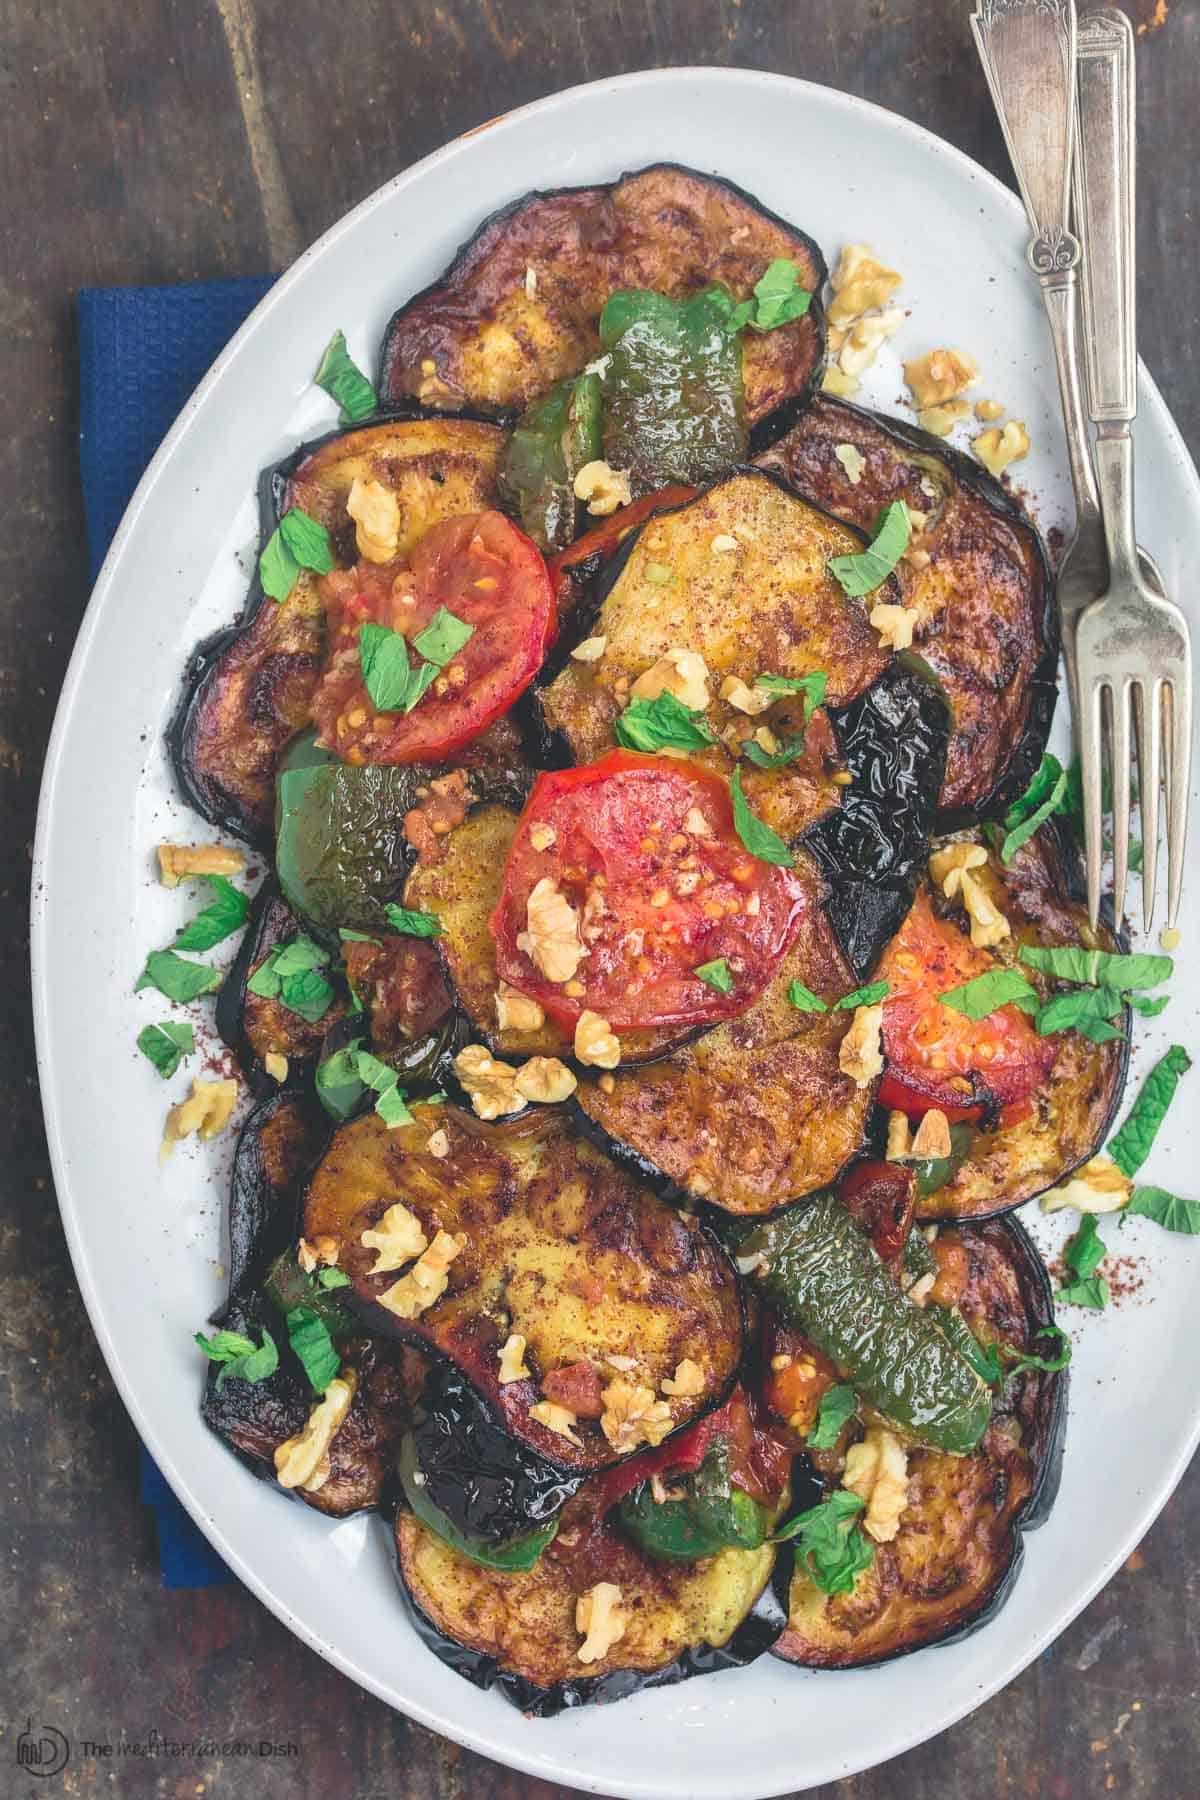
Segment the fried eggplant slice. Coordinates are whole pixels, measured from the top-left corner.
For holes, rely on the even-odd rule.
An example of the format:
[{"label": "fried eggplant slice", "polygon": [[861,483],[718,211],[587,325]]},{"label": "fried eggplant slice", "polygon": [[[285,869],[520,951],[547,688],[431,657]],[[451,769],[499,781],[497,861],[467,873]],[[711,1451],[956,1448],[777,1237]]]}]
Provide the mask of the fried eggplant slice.
[{"label": "fried eggplant slice", "polygon": [[[496,1688],[523,1711],[542,1717],[585,1704],[615,1700],[640,1690],[751,1662],[773,1645],[786,1619],[773,1544],[750,1550],[730,1548],[695,1564],[657,1560],[635,1547],[614,1522],[596,1519],[594,1501],[586,1486],[564,1509],[557,1535],[531,1569],[508,1573],[483,1567],[453,1549],[406,1509],[398,1511],[395,1528],[400,1578],[418,1634],[435,1654],[476,1686]],[[617,1590],[625,1626],[619,1638],[587,1662],[580,1656],[587,1637],[577,1624],[579,1602],[602,1582]]]},{"label": "fried eggplant slice", "polygon": [[[314,572],[303,569],[287,599],[277,603],[264,594],[257,576],[242,620],[199,645],[186,668],[183,693],[167,738],[180,789],[189,805],[225,831],[257,844],[269,841],[274,811],[274,781],[278,757],[289,740],[309,724],[311,703],[320,674],[324,641],[324,616]],[[344,503],[356,477],[380,483],[395,494],[400,510],[399,554],[404,555],[436,522],[496,505],[496,480],[507,434],[493,425],[467,420],[415,419],[377,423],[306,445],[263,477],[259,492],[264,544],[285,512],[297,506],[328,529],[337,565],[350,567],[356,559],[355,530]]]},{"label": "fried eggplant slice", "polygon": [[225,1221],[228,1301],[212,1318],[223,1323],[236,1300],[260,1281],[269,1263],[296,1237],[301,1187],[323,1151],[330,1134],[329,1123],[305,1095],[292,1090],[277,1092],[259,1104],[243,1124],[235,1151]]},{"label": "fried eggplant slice", "polygon": [[[907,1449],[907,1496],[894,1539],[875,1543],[872,1565],[857,1574],[852,1592],[830,1596],[820,1590],[798,1559],[792,1576],[789,1627],[776,1646],[776,1655],[807,1668],[864,1667],[888,1661],[928,1645],[954,1642],[993,1618],[1013,1588],[1023,1559],[1023,1533],[1044,1520],[1056,1494],[1065,1434],[1067,1374],[1033,1368],[1010,1374],[997,1384],[991,1422],[977,1447],[965,1457],[913,1446]],[[942,1232],[944,1281],[957,1269],[957,1317],[982,1347],[998,1344],[1054,1362],[1056,1339],[1038,1335],[1053,1324],[1053,1306],[1047,1274],[1028,1236],[1014,1220],[1005,1219]],[[863,1431],[856,1423],[833,1450],[814,1453],[830,1494],[841,1481],[847,1443]]]},{"label": "fried eggplant slice", "polygon": [[[572,1474],[608,1466],[646,1442],[659,1441],[721,1403],[736,1372],[742,1349],[741,1305],[733,1266],[706,1230],[687,1221],[576,1134],[561,1109],[534,1108],[507,1123],[485,1123],[452,1105],[414,1104],[413,1123],[391,1129],[373,1112],[340,1129],[309,1183],[303,1215],[306,1238],[331,1237],[338,1245],[337,1266],[353,1278],[355,1301],[368,1328],[428,1347],[456,1364],[500,1413],[512,1434]],[[686,1360],[703,1372],[699,1392],[659,1399],[661,1384]],[[523,1375],[501,1366],[501,1352],[514,1335],[524,1340]]]},{"label": "fried eggplant slice", "polygon": [[822,882],[801,854],[798,866],[808,868],[814,900],[795,944],[765,992],[746,1013],[720,1025],[665,1060],[643,1069],[616,1071],[603,1087],[595,1080],[582,1082],[571,1103],[585,1127],[621,1162],[674,1195],[702,1199],[728,1211],[746,1215],[767,1213],[826,1186],[862,1144],[872,1103],[872,1085],[860,1087],[839,1069],[839,1048],[854,1015],[849,1011],[799,1011],[788,996],[795,981],[830,1006],[855,985],[821,905]]},{"label": "fried eggplant slice", "polygon": [[[1019,501],[971,458],[901,421],[870,413],[822,394],[779,442],[761,456],[761,465],[784,477],[799,494],[865,530],[886,505],[902,500],[917,517],[908,554],[897,568],[905,604],[916,616],[911,648],[929,664],[944,687],[954,719],[939,804],[947,814],[994,812],[1026,787],[1044,749],[1056,697],[1058,634],[1052,574],[1042,539]],[[840,455],[849,446],[860,457],[853,480]]]},{"label": "fried eggplant slice", "polygon": [[563,378],[578,374],[601,350],[597,323],[606,300],[620,289],[650,290],[679,299],[717,281],[725,284],[739,301],[748,298],[770,262],[783,257],[799,266],[801,286],[814,295],[806,315],[773,331],[744,333],[742,374],[747,418],[753,428],[787,403],[802,404],[823,370],[825,335],[821,293],[827,270],[814,240],[767,211],[735,186],[675,165],[660,164],[623,177],[614,184],[529,195],[490,217],[460,251],[444,275],[395,313],[384,337],[380,392],[390,405],[412,403],[444,411],[476,410],[494,418],[511,418]]},{"label": "fried eggplant slice", "polygon": [[234,1054],[252,1089],[259,1094],[271,1095],[281,1083],[266,1069],[266,1057],[282,1057],[288,1065],[281,1078],[294,1082],[318,1055],[325,1034],[345,1011],[346,997],[339,995],[321,1020],[311,1021],[284,1006],[281,1000],[254,993],[248,984],[274,950],[303,933],[304,926],[272,881],[267,881],[256,896],[247,927],[236,956],[217,995],[215,1019],[219,1033]]}]

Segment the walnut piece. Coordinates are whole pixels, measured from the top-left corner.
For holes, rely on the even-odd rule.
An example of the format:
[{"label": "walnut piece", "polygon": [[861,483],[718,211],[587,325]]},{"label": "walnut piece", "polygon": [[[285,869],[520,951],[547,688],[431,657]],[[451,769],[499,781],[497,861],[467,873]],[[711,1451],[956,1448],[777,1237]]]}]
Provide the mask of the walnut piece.
[{"label": "walnut piece", "polygon": [[582,1441],[574,1428],[578,1422],[577,1415],[568,1408],[544,1399],[535,1403],[529,1407],[529,1417],[547,1429],[565,1438],[578,1447],[582,1447]]},{"label": "walnut piece", "polygon": [[894,1110],[889,1113],[886,1138],[885,1157],[888,1161],[907,1161],[912,1155],[911,1137],[909,1121],[905,1112]]},{"label": "walnut piece", "polygon": [[575,496],[586,503],[590,515],[600,517],[611,515],[618,507],[631,504],[630,470],[613,470],[605,460],[595,460],[584,465],[575,476],[573,486]]},{"label": "walnut piece", "polygon": [[1041,1198],[1041,1209],[1048,1214],[1071,1207],[1082,1213],[1102,1214],[1121,1210],[1128,1203],[1132,1190],[1132,1183],[1109,1157],[1102,1155],[1093,1158],[1063,1183],[1044,1193]]},{"label": "walnut piece", "polygon": [[1011,928],[1007,919],[994,904],[984,889],[972,874],[964,869],[960,878],[960,895],[970,919],[970,936],[972,944],[978,948],[990,948],[1010,936]]},{"label": "walnut piece", "polygon": [[949,1124],[946,1114],[938,1108],[931,1108],[921,1119],[912,1140],[911,1155],[915,1160],[940,1159],[950,1157],[952,1149]]},{"label": "walnut piece", "polygon": [[552,878],[542,877],[528,895],[526,907],[527,930],[517,936],[517,948],[524,952],[547,979],[556,984],[565,983],[574,977],[581,962],[588,953],[580,936],[579,915]]},{"label": "walnut piece", "polygon": [[666,691],[690,710],[702,711],[710,704],[710,695],[708,687],[709,673],[705,660],[699,653],[676,647],[668,649],[663,657],[635,680],[630,691],[630,699],[652,701]]},{"label": "walnut piece", "polygon": [[572,659],[585,663],[598,662],[603,656],[606,649],[608,640],[606,635],[597,635],[583,640],[570,652]]},{"label": "walnut piece", "polygon": [[601,1428],[610,1445],[620,1453],[628,1453],[644,1442],[657,1446],[667,1434],[673,1423],[669,1405],[664,1401],[656,1400],[653,1390],[619,1377],[605,1387],[603,1394],[604,1410],[601,1417]]},{"label": "walnut piece", "polygon": [[544,1056],[535,1056],[528,1059],[516,1073],[514,1084],[516,1093],[526,1100],[538,1104],[556,1104],[566,1100],[577,1088],[577,1079],[559,1058]]},{"label": "walnut piece", "polygon": [[768,689],[749,686],[738,677],[730,675],[721,683],[720,696],[728,704],[743,713],[752,716],[768,710],[777,698]]},{"label": "walnut piece", "polygon": [[865,244],[853,243],[844,246],[831,276],[831,284],[835,296],[828,309],[828,320],[835,325],[845,324],[871,309],[884,306],[901,284],[902,276],[879,261]]},{"label": "walnut piece", "polygon": [[378,1296],[379,1303],[402,1319],[416,1318],[442,1296],[448,1285],[448,1267],[464,1248],[467,1241],[465,1234],[452,1235],[440,1229],[431,1244],[406,1275]]},{"label": "walnut piece", "polygon": [[972,450],[978,460],[998,479],[1010,464],[1025,457],[1032,444],[1024,423],[1010,420],[1002,427],[993,427],[977,435],[972,441]]},{"label": "walnut piece", "polygon": [[287,1057],[275,1051],[268,1051],[263,1059],[265,1072],[280,1085],[287,1081],[289,1070],[289,1062]]},{"label": "walnut piece", "polygon": [[429,1240],[418,1219],[402,1202],[396,1202],[387,1208],[375,1227],[362,1232],[360,1240],[361,1245],[377,1252],[376,1260],[369,1272],[373,1275],[399,1269],[419,1255],[427,1248]]},{"label": "walnut piece", "polygon": [[959,893],[963,872],[985,865],[988,859],[986,848],[974,843],[956,842],[932,853],[929,859],[930,876],[946,898],[951,899]]},{"label": "walnut piece", "polygon": [[660,1384],[661,1392],[666,1395],[678,1398],[692,1398],[704,1393],[706,1385],[704,1373],[700,1366],[692,1359],[684,1358],[677,1364],[673,1377],[664,1378]]},{"label": "walnut piece", "polygon": [[1003,417],[1005,408],[993,400],[984,398],[977,401],[974,408],[975,416],[981,421],[990,423]]},{"label": "walnut piece", "polygon": [[904,323],[906,315],[902,308],[896,307],[875,313],[869,313],[855,322],[846,333],[837,352],[837,365],[845,376],[855,379],[874,363],[881,347]]},{"label": "walnut piece", "polygon": [[839,1067],[842,1073],[850,1077],[858,1088],[866,1087],[882,1070],[882,1032],[883,1004],[855,1007],[852,1022],[839,1047]]},{"label": "walnut piece", "polygon": [[233,876],[241,872],[245,865],[244,855],[240,850],[219,844],[184,846],[161,844],[157,848],[160,881],[163,886],[175,888],[186,877],[209,875]]},{"label": "walnut piece", "polygon": [[465,1047],[455,1058],[454,1067],[457,1078],[469,1097],[473,1111],[480,1119],[490,1120],[520,1110],[522,1101],[515,1088],[516,1070],[511,1065],[495,1059],[484,1045],[473,1044]]},{"label": "walnut piece", "polygon": [[177,1142],[196,1132],[202,1140],[209,1140],[225,1129],[229,1123],[238,1095],[238,1083],[234,1078],[211,1080],[198,1077],[193,1079],[191,1095],[168,1111],[160,1151],[160,1159],[165,1160]]},{"label": "walnut piece", "polygon": [[344,1366],[326,1388],[320,1400],[314,1405],[301,1432],[280,1444],[274,1451],[276,1478],[281,1486],[288,1489],[299,1487],[314,1491],[328,1478],[327,1456],[331,1444],[346,1417],[354,1398],[357,1380],[353,1370]]},{"label": "walnut piece", "polygon": [[601,1661],[624,1635],[628,1625],[628,1613],[621,1603],[621,1588],[614,1583],[598,1582],[577,1599],[575,1613],[576,1629],[584,1639],[577,1653],[578,1660],[586,1665]]},{"label": "walnut piece", "polygon": [[867,1503],[862,1519],[863,1528],[877,1543],[891,1542],[898,1534],[900,1520],[908,1501],[907,1457],[903,1446],[895,1435],[883,1427],[871,1426],[863,1441],[852,1446],[847,1453],[842,1485]]},{"label": "walnut piece", "polygon": [[850,483],[856,486],[860,483],[863,471],[866,466],[866,460],[857,447],[850,443],[843,443],[835,446],[834,455],[842,466]]},{"label": "walnut piece", "polygon": [[581,1064],[610,1070],[618,1066],[621,1056],[619,1040],[606,1019],[593,1011],[584,1009],[576,1025],[574,1037],[574,1054]]},{"label": "walnut piece", "polygon": [[904,378],[918,408],[923,409],[939,406],[961,395],[979,377],[979,366],[975,359],[963,352],[947,348],[937,348],[904,363]]},{"label": "walnut piece", "polygon": [[880,634],[881,645],[897,650],[905,650],[911,647],[917,615],[913,610],[903,605],[880,602],[873,607],[869,615],[869,624]]},{"label": "walnut piece", "polygon": [[499,1366],[498,1381],[502,1385],[529,1378],[531,1373],[524,1360],[527,1343],[526,1337],[518,1333],[511,1333],[501,1348],[499,1355]]},{"label": "walnut piece", "polygon": [[356,476],[351,486],[346,502],[347,513],[355,522],[356,544],[361,557],[372,563],[385,563],[393,560],[397,553],[401,520],[397,494],[377,480],[366,480]]},{"label": "walnut piece", "polygon": [[499,1030],[531,1031],[538,1030],[545,1022],[545,1011],[538,1002],[501,981],[495,999],[495,1010]]},{"label": "walnut piece", "polygon": [[955,399],[940,405],[922,409],[918,412],[918,423],[922,429],[935,436],[943,438],[949,436],[955,425],[967,417],[970,410],[966,400]]}]

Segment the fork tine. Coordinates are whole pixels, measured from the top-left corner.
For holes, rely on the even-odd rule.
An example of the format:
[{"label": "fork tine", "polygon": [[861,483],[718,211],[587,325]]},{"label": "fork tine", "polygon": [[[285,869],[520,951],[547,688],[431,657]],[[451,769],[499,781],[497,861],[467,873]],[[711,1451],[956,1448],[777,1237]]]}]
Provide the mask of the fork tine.
[{"label": "fork tine", "polygon": [[1161,721],[1163,690],[1161,682],[1153,677],[1146,683],[1136,683],[1134,690],[1134,725],[1137,743],[1142,841],[1142,891],[1143,927],[1146,933],[1150,932],[1154,912],[1157,869],[1159,802],[1161,779]]},{"label": "fork tine", "polygon": [[1114,926],[1119,929],[1125,908],[1130,827],[1131,736],[1130,727],[1131,683],[1119,676],[1111,688],[1110,763],[1112,789],[1113,835],[1113,898]]},{"label": "fork tine", "polygon": [[1168,927],[1175,928],[1181,899],[1189,802],[1188,785],[1190,769],[1191,714],[1190,671],[1185,664],[1179,676],[1164,688],[1164,706],[1167,734],[1167,749]]},{"label": "fork tine", "polygon": [[1102,743],[1101,718],[1103,682],[1093,679],[1086,690],[1080,673],[1080,689],[1081,705],[1078,717],[1078,732],[1083,810],[1088,912],[1092,928],[1096,928],[1098,922],[1102,853]]}]

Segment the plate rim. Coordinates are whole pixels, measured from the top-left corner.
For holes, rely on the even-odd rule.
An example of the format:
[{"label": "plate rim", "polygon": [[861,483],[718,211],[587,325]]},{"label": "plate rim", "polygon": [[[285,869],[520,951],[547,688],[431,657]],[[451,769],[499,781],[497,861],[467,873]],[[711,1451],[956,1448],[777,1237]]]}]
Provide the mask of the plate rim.
[{"label": "plate rim", "polygon": [[[76,1280],[106,1366],[133,1425],[188,1514],[243,1584],[301,1641],[365,1690],[435,1732],[507,1767],[586,1792],[600,1792],[601,1781],[520,1744],[520,1733],[498,1745],[486,1727],[444,1716],[419,1700],[401,1701],[342,1648],[321,1639],[244,1559],[190,1488],[186,1472],[163,1446],[108,1333],[100,1290],[89,1263],[58,1117],[49,1097],[53,1062],[48,995],[50,890],[43,880],[57,790],[90,649],[109,605],[127,541],[178,445],[248,338],[261,332],[272,311],[352,226],[418,179],[449,162],[476,136],[567,108],[580,95],[654,84],[765,87],[791,90],[798,102],[813,93],[857,119],[863,115],[940,156],[1003,201],[1016,221],[1026,217],[1019,197],[980,163],[924,125],[873,101],[802,77],[736,66],[684,65],[636,70],[566,87],[469,127],[381,184],[331,224],[273,283],[194,389],[143,473],[126,508],[91,589],[60,690],[43,765],[32,854],[30,963],[37,1073],[55,1193]],[[946,1732],[1016,1679],[1089,1605],[1148,1531],[1175,1490],[1200,1441],[1200,1406],[1197,1402],[1190,1430],[1139,1510],[1137,1522],[1098,1568],[1069,1609],[1050,1627],[1033,1633],[1018,1655],[935,1728],[898,1729],[891,1741],[816,1777],[817,1783],[864,1772]],[[1187,444],[1153,377],[1139,358],[1140,387],[1156,407],[1156,425],[1191,485],[1200,514],[1200,479]],[[678,1800],[687,1790],[669,1779],[621,1784],[629,1800]],[[738,1789],[761,1800],[794,1790],[794,1782]]]}]

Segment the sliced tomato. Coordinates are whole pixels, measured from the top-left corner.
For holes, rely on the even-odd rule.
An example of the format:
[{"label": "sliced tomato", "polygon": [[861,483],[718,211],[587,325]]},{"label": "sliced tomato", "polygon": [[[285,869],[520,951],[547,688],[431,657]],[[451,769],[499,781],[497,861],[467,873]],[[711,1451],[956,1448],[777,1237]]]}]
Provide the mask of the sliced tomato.
[{"label": "sliced tomato", "polygon": [[889,1063],[878,1093],[879,1104],[918,1117],[936,1107],[952,1122],[979,1119],[987,1111],[1025,1100],[1044,1080],[1057,1054],[1057,1039],[1037,1035],[1025,1013],[1013,1004],[1003,1005],[979,1022],[941,1004],[939,996],[999,966],[985,950],[977,949],[953,922],[936,917],[927,892],[921,890],[903,926],[884,955],[877,974],[890,984],[883,1015],[883,1046]]},{"label": "sliced tomato", "polygon": [[[318,586],[328,619],[326,664],[313,701],[313,716],[323,742],[344,760],[356,763],[438,762],[471,740],[508,709],[537,673],[555,629],[554,589],[541,554],[531,540],[499,512],[490,511],[444,520],[422,537],[406,560],[382,564],[360,561],[352,570],[332,572]],[[411,711],[378,709],[365,685],[359,655],[359,632],[365,623],[385,626],[412,641],[443,607],[473,632],[441,669]],[[419,669],[425,659],[416,647],[410,649],[410,667]]]},{"label": "sliced tomato", "polygon": [[[740,1013],[757,997],[801,927],[811,896],[795,872],[758,860],[744,848],[734,828],[730,790],[724,778],[679,759],[618,750],[587,766],[539,776],[513,841],[491,924],[500,978],[538,1001],[559,1022],[571,1027],[585,1010],[595,1011],[617,1031],[656,1025],[705,1023]],[[540,915],[548,899],[558,901],[559,924],[582,950],[568,972],[551,959],[544,929],[556,923]],[[710,964],[722,964],[713,986],[695,972]]]}]

